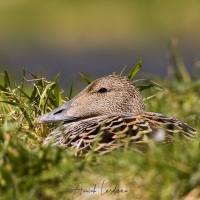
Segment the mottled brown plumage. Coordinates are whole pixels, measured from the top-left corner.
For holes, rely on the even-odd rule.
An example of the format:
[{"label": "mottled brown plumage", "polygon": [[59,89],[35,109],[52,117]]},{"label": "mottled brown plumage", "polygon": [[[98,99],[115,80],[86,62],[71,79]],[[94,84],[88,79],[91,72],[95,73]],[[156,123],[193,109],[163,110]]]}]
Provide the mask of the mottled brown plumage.
[{"label": "mottled brown plumage", "polygon": [[131,83],[127,78],[115,75],[111,75],[109,76],[100,78],[89,85],[81,92],[71,100],[49,113],[42,116],[36,120],[40,123],[47,122],[55,122],[62,121],[65,123],[53,131],[46,138],[44,143],[45,145],[49,144],[61,146],[65,148],[76,148],[79,152],[84,153],[91,149],[101,153],[101,154],[109,152],[116,148],[121,148],[130,144],[132,144],[133,148],[142,143],[146,143],[151,139],[165,142],[173,140],[174,136],[183,135],[187,140],[196,136],[196,130],[188,125],[177,120],[157,113],[147,112],[145,111],[145,107],[139,92]]}]

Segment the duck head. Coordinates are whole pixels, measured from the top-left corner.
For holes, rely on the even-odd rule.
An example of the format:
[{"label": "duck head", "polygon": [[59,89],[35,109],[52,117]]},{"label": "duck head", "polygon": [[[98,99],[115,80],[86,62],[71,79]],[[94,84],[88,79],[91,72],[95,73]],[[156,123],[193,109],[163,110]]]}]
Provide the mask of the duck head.
[{"label": "duck head", "polygon": [[90,84],[84,89],[76,96],[72,99],[59,107],[48,113],[41,116],[37,119],[37,123],[43,123],[65,121],[67,122],[72,121],[76,121],[82,119],[104,115],[117,114],[131,114],[129,113],[136,114],[145,112],[145,107],[141,96],[139,92],[126,77],[115,75],[108,75],[110,76],[103,77],[96,80]]}]

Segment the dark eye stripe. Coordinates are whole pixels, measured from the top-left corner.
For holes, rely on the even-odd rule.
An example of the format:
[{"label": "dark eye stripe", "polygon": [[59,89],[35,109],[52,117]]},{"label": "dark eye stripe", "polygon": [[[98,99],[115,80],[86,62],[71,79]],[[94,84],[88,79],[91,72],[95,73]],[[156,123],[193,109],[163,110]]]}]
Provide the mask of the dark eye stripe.
[{"label": "dark eye stripe", "polygon": [[105,88],[100,88],[98,92],[102,93],[107,92],[107,89]]}]

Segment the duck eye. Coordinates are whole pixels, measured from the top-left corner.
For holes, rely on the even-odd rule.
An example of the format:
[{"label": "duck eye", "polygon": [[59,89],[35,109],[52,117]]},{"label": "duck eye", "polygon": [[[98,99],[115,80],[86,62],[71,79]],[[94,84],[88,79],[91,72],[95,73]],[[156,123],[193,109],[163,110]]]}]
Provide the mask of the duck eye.
[{"label": "duck eye", "polygon": [[105,88],[100,88],[98,92],[101,93],[107,92],[107,89]]}]

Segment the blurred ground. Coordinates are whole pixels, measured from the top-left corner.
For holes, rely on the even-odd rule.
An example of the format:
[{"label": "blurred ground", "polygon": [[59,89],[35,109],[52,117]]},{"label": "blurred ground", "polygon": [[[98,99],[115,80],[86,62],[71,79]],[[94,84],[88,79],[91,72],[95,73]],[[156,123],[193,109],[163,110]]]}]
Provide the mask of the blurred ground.
[{"label": "blurred ground", "polygon": [[163,75],[167,75],[167,68],[169,64],[168,49],[169,42],[172,37],[176,37],[179,42],[179,48],[187,67],[191,73],[198,62],[200,58],[200,42],[199,38],[200,32],[200,2],[196,0],[191,1],[181,0],[174,1],[170,0],[165,2],[156,0],[146,1],[67,1],[61,0],[55,1],[51,0],[47,1],[32,0],[28,1],[22,0],[8,1],[0,1],[0,70],[7,69],[12,72],[17,77],[22,74],[22,68],[26,67],[33,72],[38,73],[42,71],[45,77],[50,78],[61,72],[61,84],[70,84],[79,72],[98,77],[115,71],[119,72],[126,65],[133,67],[141,57],[143,64],[142,72],[146,74]]}]

